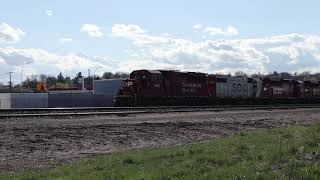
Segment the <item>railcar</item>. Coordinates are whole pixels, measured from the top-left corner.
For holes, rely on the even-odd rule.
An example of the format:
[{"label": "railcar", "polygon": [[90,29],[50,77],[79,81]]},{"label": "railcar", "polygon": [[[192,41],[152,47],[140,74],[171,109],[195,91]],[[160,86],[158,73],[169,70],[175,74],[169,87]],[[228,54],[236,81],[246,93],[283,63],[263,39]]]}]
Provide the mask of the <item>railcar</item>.
[{"label": "railcar", "polygon": [[130,78],[123,83],[123,88],[119,92],[117,99],[117,104],[120,105],[124,104],[133,105],[202,105],[206,104],[208,94],[207,83],[207,75],[203,73],[191,72],[168,71],[166,70],[138,70],[134,71],[130,74]]},{"label": "railcar", "polygon": [[217,76],[216,88],[216,92],[217,92],[216,96],[222,98],[253,98],[260,97],[262,83],[260,79],[256,78],[249,78],[245,76],[238,76],[234,77],[229,75],[230,76],[223,76],[219,75],[221,76]]},{"label": "railcar", "polygon": [[303,92],[304,87],[304,83],[301,81],[276,77],[271,78],[269,77],[265,77],[267,78],[262,78],[262,82],[263,82],[262,87],[261,100],[259,101],[264,103],[262,104],[287,104],[304,103]]},{"label": "railcar", "polygon": [[[116,106],[136,106],[185,105],[205,105],[234,104],[256,104],[305,103],[320,102],[320,83],[308,81],[304,82],[296,80],[279,78],[250,78],[246,76],[216,75],[197,72],[184,72],[169,70],[137,70],[130,73],[130,78],[123,81],[122,87],[118,92],[116,99]],[[318,95],[318,99],[314,98]]]},{"label": "railcar", "polygon": [[304,90],[303,92],[305,97],[319,97],[320,95],[320,86],[319,81],[304,81]]},{"label": "railcar", "polygon": [[123,86],[120,90],[116,99],[116,104],[120,106],[126,105],[131,106],[165,105],[199,105],[222,104],[228,104],[238,102],[244,103],[249,101],[249,99],[256,98],[260,96],[262,84],[261,80],[257,78],[250,78],[243,76],[234,77],[230,76],[214,75],[209,75],[204,73],[194,72],[185,72],[166,70],[136,70],[131,73],[129,78],[123,82]]},{"label": "railcar", "polygon": [[293,80],[289,79],[277,78],[263,78],[263,91],[262,96],[265,97],[300,97],[302,96],[303,88],[303,84],[305,84],[301,81]]}]

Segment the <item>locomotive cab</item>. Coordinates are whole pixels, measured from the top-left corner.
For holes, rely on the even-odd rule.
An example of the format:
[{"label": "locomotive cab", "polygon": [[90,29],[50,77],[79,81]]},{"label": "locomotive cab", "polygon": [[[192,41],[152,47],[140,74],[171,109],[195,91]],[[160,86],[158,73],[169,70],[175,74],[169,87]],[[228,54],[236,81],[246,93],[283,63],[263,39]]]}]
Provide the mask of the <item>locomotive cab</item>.
[{"label": "locomotive cab", "polygon": [[130,79],[134,80],[133,85],[134,85],[135,93],[138,96],[161,96],[162,88],[161,84],[162,82],[162,75],[160,71],[154,70],[136,70],[138,71],[133,71],[130,75]]},{"label": "locomotive cab", "polygon": [[120,103],[122,107],[124,103],[128,106],[134,106],[140,104],[141,104],[141,100],[145,99],[145,97],[157,97],[162,95],[162,75],[160,71],[152,70],[135,70],[137,71],[133,71],[130,75],[130,79],[124,80],[122,89],[120,89],[117,97],[117,101],[120,102]]}]

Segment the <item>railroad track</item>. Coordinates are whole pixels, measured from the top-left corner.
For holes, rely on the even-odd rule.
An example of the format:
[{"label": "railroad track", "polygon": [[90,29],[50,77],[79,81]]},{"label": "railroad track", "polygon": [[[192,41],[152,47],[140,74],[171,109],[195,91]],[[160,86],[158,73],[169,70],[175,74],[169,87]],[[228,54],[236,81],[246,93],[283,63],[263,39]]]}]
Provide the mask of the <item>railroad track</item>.
[{"label": "railroad track", "polygon": [[80,116],[103,115],[112,115],[125,116],[133,114],[152,113],[158,113],[181,112],[186,112],[209,111],[217,112],[222,111],[249,110],[265,110],[284,109],[307,108],[320,108],[319,104],[308,105],[304,104],[289,104],[287,105],[245,105],[229,106],[231,105],[223,106],[172,106],[150,107],[94,107],[72,108],[40,108],[36,109],[32,108],[16,109],[0,109],[0,118],[6,118],[41,117],[48,117],[71,116]]},{"label": "railroad track", "polygon": [[111,115],[126,116],[132,114],[137,114],[146,113],[146,111],[130,111],[126,112],[124,111],[122,112],[77,112],[59,113],[38,113],[20,114],[0,114],[0,118],[4,118],[25,117],[51,117],[68,116],[81,116],[100,115]]}]

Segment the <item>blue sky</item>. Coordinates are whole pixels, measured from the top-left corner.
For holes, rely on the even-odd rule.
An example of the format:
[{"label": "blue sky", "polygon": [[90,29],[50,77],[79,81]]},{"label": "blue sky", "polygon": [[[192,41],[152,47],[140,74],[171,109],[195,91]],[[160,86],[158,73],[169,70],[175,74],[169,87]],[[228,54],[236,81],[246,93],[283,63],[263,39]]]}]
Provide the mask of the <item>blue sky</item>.
[{"label": "blue sky", "polygon": [[73,0],[65,1],[61,0],[51,1],[38,0],[26,1],[11,0],[2,2],[0,8],[0,72],[0,81],[6,81],[6,75],[1,75],[8,71],[14,71],[17,79],[22,64],[27,61],[32,61],[25,68],[24,76],[41,73],[55,74],[59,71],[71,76],[80,71],[86,72],[86,69],[101,66],[100,73],[104,71],[125,71],[129,72],[137,68],[171,68],[183,70],[227,73],[242,70],[249,73],[259,72],[266,73],[274,70],[295,72],[310,71],[319,71],[320,54],[319,50],[320,14],[320,1],[312,0],[298,1],[280,0],[226,0],[222,1],[208,0],[189,1],[185,0],[168,1],[170,0],[155,1],[139,0],[134,1],[114,0],[104,1],[100,0],[80,1]]}]

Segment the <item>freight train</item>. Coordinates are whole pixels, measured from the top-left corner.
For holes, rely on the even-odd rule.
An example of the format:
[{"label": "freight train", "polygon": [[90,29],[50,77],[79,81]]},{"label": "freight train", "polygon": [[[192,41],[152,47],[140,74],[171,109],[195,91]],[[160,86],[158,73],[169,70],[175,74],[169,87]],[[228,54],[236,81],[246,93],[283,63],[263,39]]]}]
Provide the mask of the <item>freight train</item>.
[{"label": "freight train", "polygon": [[275,78],[252,78],[245,76],[217,75],[197,72],[184,72],[169,70],[135,70],[130,74],[130,78],[123,81],[122,87],[118,91],[114,102],[118,106],[166,106],[170,105],[174,106],[197,105],[226,105],[261,104],[273,104],[288,103],[292,104],[297,103],[320,103],[320,86],[318,81],[300,81],[291,79]]}]

